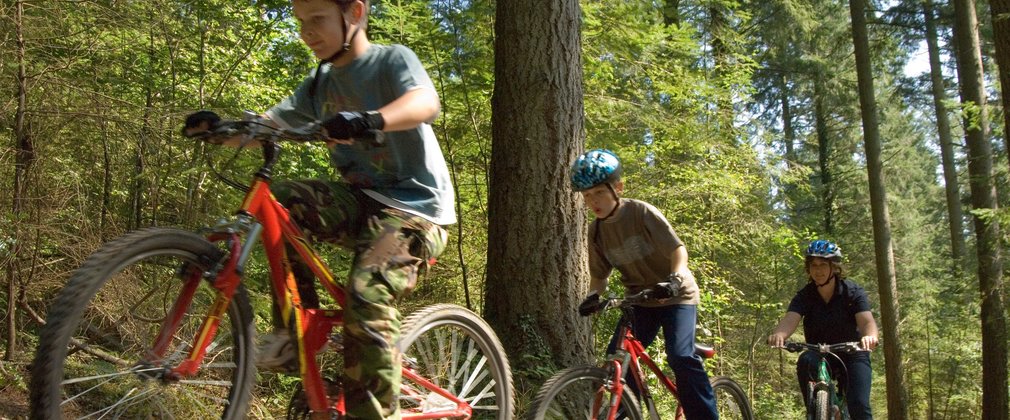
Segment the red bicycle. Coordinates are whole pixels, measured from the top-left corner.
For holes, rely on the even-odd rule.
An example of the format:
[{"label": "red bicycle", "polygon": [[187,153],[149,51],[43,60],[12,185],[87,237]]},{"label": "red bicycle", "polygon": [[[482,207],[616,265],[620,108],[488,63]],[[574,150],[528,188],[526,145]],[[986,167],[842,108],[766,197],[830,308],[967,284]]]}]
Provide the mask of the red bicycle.
[{"label": "red bicycle", "polygon": [[[32,371],[30,405],[32,418],[215,418],[234,419],[267,414],[249,413],[256,373],[253,361],[255,328],[249,297],[241,282],[257,242],[262,242],[275,295],[283,313],[294,317],[301,383],[288,408],[288,418],[328,419],[343,416],[343,400],[338,377],[325,377],[318,355],[339,353],[345,292],[270,190],[270,174],[281,149],[280,141],[322,141],[321,130],[314,126],[296,130],[275,129],[253,121],[225,122],[205,136],[207,141],[240,136],[244,142],[257,142],[262,146],[263,164],[255,174],[235,217],[201,234],[174,229],[153,228],[136,231],[106,244],[86,260],[56,297],[40,335]],[[404,359],[400,404],[404,419],[471,418],[510,420],[514,412],[514,393],[509,365],[497,336],[483,320],[469,310],[453,305],[434,305],[405,318],[398,347]],[[286,255],[285,242],[298,252],[338,307],[326,309],[304,309]]]},{"label": "red bicycle", "polygon": [[[648,289],[624,298],[610,298],[602,305],[606,309],[619,309],[622,313],[617,351],[600,366],[581,366],[564,369],[545,382],[535,398],[528,415],[529,420],[618,419],[638,420],[644,418],[639,399],[643,400],[648,418],[658,420],[662,417],[647,384],[642,367],[643,363],[654,373],[661,384],[676,400],[678,396],[677,386],[662,371],[646,352],[642,344],[634,337],[632,329],[633,306],[652,299],[653,290]],[[710,379],[716,396],[719,419],[742,419],[749,420],[753,418],[749,402],[743,389],[729,377],[719,376]],[[704,358],[714,357],[715,349],[698,345],[695,353]],[[625,373],[629,373],[640,391],[638,397],[625,381]],[[684,419],[683,409],[678,403],[676,408],[671,411],[677,419]]]}]

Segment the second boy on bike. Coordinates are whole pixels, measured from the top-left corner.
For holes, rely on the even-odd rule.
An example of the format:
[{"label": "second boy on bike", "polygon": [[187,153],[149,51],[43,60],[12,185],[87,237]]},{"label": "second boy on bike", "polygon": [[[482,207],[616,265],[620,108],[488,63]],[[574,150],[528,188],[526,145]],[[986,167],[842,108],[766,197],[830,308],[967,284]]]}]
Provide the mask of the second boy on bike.
[{"label": "second boy on bike", "polygon": [[[614,268],[618,270],[629,294],[638,292],[645,288],[660,285],[666,286],[670,297],[634,308],[633,333],[646,348],[654,341],[661,327],[663,331],[668,361],[675,375],[677,387],[686,417],[690,420],[718,418],[714,394],[700,356],[695,355],[695,336],[699,288],[687,266],[688,258],[687,250],[665,218],[654,206],[641,201],[620,198],[624,185],[621,179],[621,165],[616,155],[609,151],[597,149],[582,154],[572,165],[570,174],[573,190],[580,191],[596,218],[589,231],[590,293],[579,308],[580,315],[586,316],[599,309],[600,297],[606,290],[607,279]],[[617,338],[616,333],[607,350],[608,354],[614,352]]]}]

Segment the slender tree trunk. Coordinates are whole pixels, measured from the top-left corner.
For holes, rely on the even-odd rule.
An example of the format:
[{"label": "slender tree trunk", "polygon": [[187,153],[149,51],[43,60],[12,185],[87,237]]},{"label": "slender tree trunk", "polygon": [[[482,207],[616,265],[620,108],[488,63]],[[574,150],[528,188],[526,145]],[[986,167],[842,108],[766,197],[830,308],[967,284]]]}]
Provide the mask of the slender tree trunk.
[{"label": "slender tree trunk", "polygon": [[[978,29],[974,0],[954,0],[955,16],[954,34],[957,47],[957,63],[962,105],[966,109],[964,127],[967,146],[972,208],[976,211],[993,210],[997,208],[996,190],[993,182],[992,153],[988,130],[988,121]],[[1000,253],[998,224],[987,217],[974,217],[977,245],[979,287],[981,302],[982,356],[982,418],[988,420],[1007,419],[1010,414],[1008,399],[1006,316],[1002,302],[1002,263]],[[969,109],[978,111],[968,113]]]},{"label": "slender tree trunk", "polygon": [[861,114],[863,125],[866,162],[868,174],[874,238],[875,261],[883,331],[888,414],[888,418],[894,420],[908,418],[899,329],[899,306],[888,209],[881,155],[881,143],[879,131],[865,14],[866,6],[865,0],[849,0],[856,65]]},{"label": "slender tree trunk", "polygon": [[[580,196],[572,192],[568,177],[568,165],[582,150],[584,140],[580,35],[580,8],[577,0],[553,0],[546,4],[538,0],[496,2],[495,47],[495,84],[492,100],[492,154],[490,175],[487,280],[485,295],[485,317],[501,336],[515,371],[528,372],[534,367],[544,369],[544,357],[562,367],[589,362],[593,353],[593,341],[588,320],[577,315],[576,308],[588,291],[586,220]],[[538,384],[524,383],[520,377],[520,389]],[[546,378],[529,378],[536,382]]]},{"label": "slender tree trunk", "polygon": [[931,420],[935,419],[934,385],[932,357],[932,352],[930,327],[931,321],[930,319],[925,320],[926,334],[926,355],[927,375],[928,417]]},{"label": "slender tree trunk", "polygon": [[815,127],[818,143],[818,158],[821,182],[821,189],[823,208],[824,233],[832,236],[834,224],[833,211],[834,199],[831,169],[829,163],[831,149],[827,126],[827,117],[824,102],[824,95],[822,79],[814,80],[815,88],[814,108],[815,116]]},{"label": "slender tree trunk", "polygon": [[102,132],[103,166],[103,180],[102,203],[100,218],[100,234],[104,242],[108,234],[106,230],[108,226],[108,218],[109,208],[111,204],[111,181],[112,175],[110,149],[107,122],[101,122]]},{"label": "slender tree trunk", "polygon": [[941,65],[936,24],[933,15],[932,0],[925,0],[923,4],[930,69],[932,95],[936,117],[945,187],[949,231],[951,240],[952,260],[952,268],[956,274],[961,271],[965,252],[965,242],[963,234],[963,213],[961,205],[957,170],[955,162],[953,147],[953,139],[947,109],[943,102],[946,97]]},{"label": "slender tree trunk", "polygon": [[18,0],[15,4],[15,23],[16,53],[18,62],[17,73],[17,108],[15,112],[14,132],[15,168],[12,197],[12,217],[15,222],[13,243],[6,268],[7,284],[7,339],[4,360],[11,361],[17,351],[16,301],[15,297],[20,269],[19,265],[24,239],[20,232],[24,220],[20,220],[25,214],[25,194],[27,190],[27,176],[35,157],[33,141],[26,122],[27,93],[26,50],[23,33],[24,25],[24,1]]},{"label": "slender tree trunk", "polygon": [[680,0],[665,0],[664,4],[663,11],[664,24],[668,26],[680,25],[680,21],[679,8]]},{"label": "slender tree trunk", "polygon": [[792,108],[790,102],[790,93],[788,80],[783,75],[780,80],[780,84],[779,88],[783,126],[783,133],[786,161],[790,168],[795,161],[795,154],[794,150],[795,140],[795,130],[793,126],[793,121]]},{"label": "slender tree trunk", "polygon": [[999,77],[1001,88],[1001,101],[1004,119],[1004,143],[1010,160],[1010,0],[989,0],[992,22],[995,53],[995,60],[999,69]]},{"label": "slender tree trunk", "polygon": [[[711,73],[713,85],[724,85],[720,81],[728,71],[727,67],[729,62],[729,49],[726,38],[730,30],[729,25],[729,10],[718,0],[709,2],[708,7],[712,54],[713,58],[713,67]],[[717,102],[718,114],[717,122],[720,129],[728,131],[732,129],[733,114],[732,99],[730,94],[718,96]]]}]

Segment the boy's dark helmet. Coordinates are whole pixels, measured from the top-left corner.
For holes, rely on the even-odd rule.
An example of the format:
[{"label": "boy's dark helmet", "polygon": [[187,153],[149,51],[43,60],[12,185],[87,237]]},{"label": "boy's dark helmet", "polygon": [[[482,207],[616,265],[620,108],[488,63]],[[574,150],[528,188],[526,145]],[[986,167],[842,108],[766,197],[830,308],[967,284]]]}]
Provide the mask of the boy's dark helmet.
[{"label": "boy's dark helmet", "polygon": [[621,164],[617,156],[611,151],[604,149],[594,149],[584,153],[577,158],[571,166],[570,173],[570,177],[572,188],[576,191],[584,191],[601,184],[614,182],[620,179],[622,168]]},{"label": "boy's dark helmet", "polygon": [[842,258],[842,254],[840,248],[835,243],[825,240],[818,239],[810,243],[805,252],[805,257],[816,257],[825,258],[836,262],[840,262]]}]

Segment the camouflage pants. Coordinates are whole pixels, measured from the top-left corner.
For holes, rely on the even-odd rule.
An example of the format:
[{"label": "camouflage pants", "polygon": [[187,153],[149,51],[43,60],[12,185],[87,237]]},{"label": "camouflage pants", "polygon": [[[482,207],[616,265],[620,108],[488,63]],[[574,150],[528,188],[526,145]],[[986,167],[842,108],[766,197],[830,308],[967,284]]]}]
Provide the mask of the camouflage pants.
[{"label": "camouflage pants", "polygon": [[[370,419],[399,418],[398,401],[401,375],[400,356],[394,347],[400,332],[400,313],[394,306],[397,299],[413,288],[420,271],[426,267],[428,259],[438,256],[445,248],[447,234],[441,227],[421,217],[388,207],[367,196],[360,190],[343,183],[313,180],[278,182],[271,187],[276,197],[287,208],[298,225],[316,240],[338,243],[354,251],[354,260],[347,284],[348,300],[344,309],[344,354],[345,366],[343,382],[348,417]],[[297,258],[297,254],[288,250],[304,307],[319,307],[312,273]],[[275,305],[274,314],[275,327],[280,321],[279,310]]]}]

